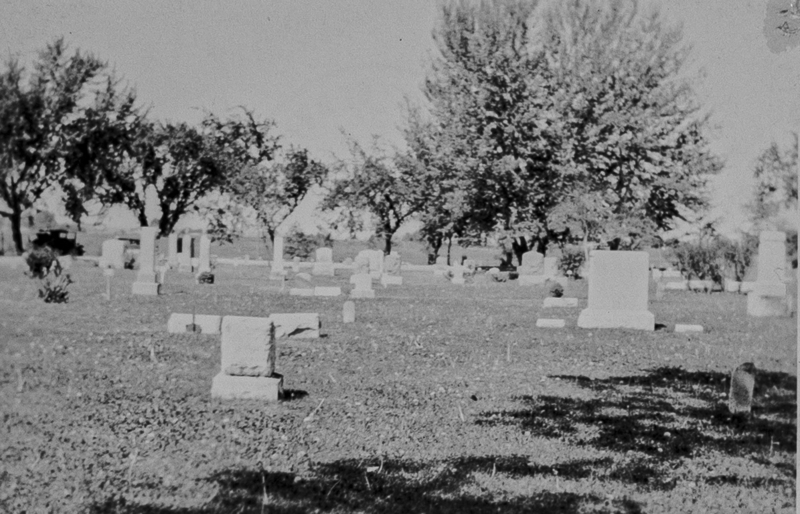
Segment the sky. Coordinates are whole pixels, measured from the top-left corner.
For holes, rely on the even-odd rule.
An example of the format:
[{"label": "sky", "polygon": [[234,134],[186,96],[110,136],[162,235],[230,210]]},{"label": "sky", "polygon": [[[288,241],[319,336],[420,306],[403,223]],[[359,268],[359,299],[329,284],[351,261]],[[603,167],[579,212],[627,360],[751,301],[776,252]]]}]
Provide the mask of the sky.
[{"label": "sky", "polygon": [[[436,2],[427,0],[380,2],[372,0],[233,1],[181,0],[160,1],[98,0],[3,0],[0,4],[0,56],[17,55],[24,62],[31,62],[39,48],[61,35],[71,47],[90,51],[106,61],[133,87],[154,118],[195,123],[201,119],[204,108],[222,116],[243,105],[275,121],[285,143],[307,147],[315,158],[326,161],[347,155],[345,134],[365,143],[375,134],[391,144],[403,145],[400,131],[404,98],[421,101],[420,87],[433,51],[431,33],[437,18]],[[800,130],[800,50],[800,36],[783,40],[765,32],[765,23],[771,27],[783,0],[652,0],[668,19],[684,25],[684,41],[693,47],[687,73],[704,77],[696,88],[699,99],[712,116],[709,134],[713,150],[726,160],[725,170],[713,180],[713,217],[719,217],[724,232],[732,232],[746,221],[741,206],[751,198],[753,162],[772,141],[788,146],[791,132]]]}]

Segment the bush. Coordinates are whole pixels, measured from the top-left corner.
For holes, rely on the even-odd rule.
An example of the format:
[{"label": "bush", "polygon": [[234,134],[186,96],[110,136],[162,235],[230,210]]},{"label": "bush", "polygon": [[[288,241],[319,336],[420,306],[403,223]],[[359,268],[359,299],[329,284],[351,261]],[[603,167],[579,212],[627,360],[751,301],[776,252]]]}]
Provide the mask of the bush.
[{"label": "bush", "polygon": [[675,263],[689,279],[710,280],[717,284],[722,285],[725,266],[724,251],[724,245],[717,239],[713,239],[706,242],[682,242],[678,244],[673,253]]},{"label": "bush", "polygon": [[734,280],[741,282],[744,278],[746,272],[752,261],[753,256],[757,253],[758,243],[758,238],[750,235],[745,235],[741,241],[732,241],[725,239],[719,241],[721,256],[724,261],[725,274]]},{"label": "bush", "polygon": [[[68,286],[73,282],[68,274],[64,273],[55,253],[55,251],[48,247],[35,247],[26,254],[26,262],[30,270],[25,273],[33,279],[37,279],[43,281],[42,286],[38,291],[39,297],[43,299],[45,303],[67,303],[69,293],[67,290]],[[53,280],[49,279],[52,273]]]},{"label": "bush", "polygon": [[332,247],[332,240],[330,235],[325,235],[319,234],[314,236],[306,235],[295,228],[286,238],[284,245],[284,254],[291,258],[298,257],[301,259],[307,259],[315,254],[316,249],[323,247]]},{"label": "bush", "polygon": [[585,256],[584,252],[580,247],[572,246],[567,246],[563,248],[561,257],[558,263],[558,268],[565,275],[576,279],[580,279],[579,271],[585,260]]},{"label": "bush", "polygon": [[564,293],[564,290],[560,283],[555,283],[550,287],[549,292],[550,296],[554,298],[559,298],[563,297]]}]

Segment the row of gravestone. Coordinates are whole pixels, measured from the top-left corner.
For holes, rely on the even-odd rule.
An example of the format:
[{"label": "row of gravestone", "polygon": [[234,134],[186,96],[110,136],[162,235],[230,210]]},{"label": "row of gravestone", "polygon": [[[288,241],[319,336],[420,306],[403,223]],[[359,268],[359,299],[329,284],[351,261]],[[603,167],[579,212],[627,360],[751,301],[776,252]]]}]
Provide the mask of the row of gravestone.
[{"label": "row of gravestone", "polygon": [[[168,252],[165,263],[171,268],[183,272],[193,272],[202,273],[211,271],[210,238],[206,235],[185,235],[179,238],[177,234],[169,234],[168,239]],[[113,239],[102,242],[99,264],[100,268],[111,268],[120,269],[124,268],[128,243],[121,239]],[[142,251],[141,245],[144,235],[140,235],[140,255]]]}]

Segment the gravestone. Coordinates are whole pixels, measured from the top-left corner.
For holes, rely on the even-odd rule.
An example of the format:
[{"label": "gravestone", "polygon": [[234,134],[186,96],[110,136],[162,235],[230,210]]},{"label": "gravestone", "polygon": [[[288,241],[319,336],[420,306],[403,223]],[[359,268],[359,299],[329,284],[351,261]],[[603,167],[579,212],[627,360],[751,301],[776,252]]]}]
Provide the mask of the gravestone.
[{"label": "gravestone", "polygon": [[156,236],[158,232],[158,228],[154,227],[142,227],[140,237],[139,268],[136,279],[132,286],[132,293],[135,295],[158,295],[160,291],[160,285],[157,279],[157,274],[155,268]]},{"label": "gravestone", "polygon": [[[286,274],[284,267],[283,255],[284,249],[284,237],[279,234],[275,234],[273,242],[273,256],[269,278],[269,280],[278,280],[283,281]],[[299,271],[299,261],[296,266],[292,266],[295,272]]]},{"label": "gravestone", "polygon": [[739,366],[732,371],[728,404],[730,412],[734,414],[751,412],[755,379],[756,369],[753,363],[748,362]]},{"label": "gravestone", "polygon": [[319,338],[321,325],[318,313],[274,313],[269,316],[275,326],[275,337],[300,338]]},{"label": "gravestone", "polygon": [[373,250],[368,254],[369,260],[369,273],[373,279],[379,279],[383,273],[384,265],[384,252],[381,250]]},{"label": "gravestone", "polygon": [[335,275],[332,257],[332,248],[320,248],[316,250],[315,262],[312,271],[312,275],[319,276],[333,276]]},{"label": "gravestone", "polygon": [[193,324],[199,326],[201,334],[220,334],[220,330],[222,317],[217,315],[194,315],[186,313],[172,313],[168,321],[168,333],[183,333],[187,332],[187,326]]},{"label": "gravestone", "polygon": [[369,274],[369,266],[370,260],[366,250],[359,253],[356,257],[353,263],[354,269],[354,274]]},{"label": "gravestone", "polygon": [[544,256],[538,252],[532,251],[522,254],[522,264],[517,269],[519,286],[524,286],[544,284],[549,276],[545,276],[544,260]]},{"label": "gravestone", "polygon": [[343,323],[353,323],[355,320],[355,305],[353,301],[345,301],[343,307]]},{"label": "gravestone", "polygon": [[654,315],[648,311],[649,275],[648,256],[647,252],[633,251],[601,251],[595,250],[591,252],[588,297],[588,306],[579,315],[578,326],[582,328],[623,328],[653,331],[655,328]]},{"label": "gravestone", "polygon": [[450,271],[452,275],[450,279],[451,283],[459,285],[464,285],[466,282],[464,276],[466,270],[462,265],[457,265],[452,267]]},{"label": "gravestone", "polygon": [[253,399],[276,401],[283,396],[283,377],[275,372],[277,353],[275,339],[275,327],[271,319],[266,318],[231,316],[224,316],[221,326],[221,350],[222,370],[213,379],[211,392],[212,398],[229,399]]},{"label": "gravestone", "polygon": [[99,266],[103,268],[124,269],[124,264],[125,242],[117,239],[107,240],[102,243],[102,253],[99,262]]},{"label": "gravestone", "polygon": [[375,298],[375,293],[372,287],[372,279],[369,273],[359,273],[351,276],[350,281],[354,286],[350,293],[350,298]]},{"label": "gravestone", "polygon": [[181,250],[178,254],[178,272],[193,272],[192,265],[192,236],[187,234],[181,238]]},{"label": "gravestone", "polygon": [[168,237],[168,250],[167,263],[171,269],[176,269],[178,266],[178,237],[176,233],[171,233]]},{"label": "gravestone", "polygon": [[758,261],[756,280],[747,296],[747,315],[759,317],[780,316],[787,314],[786,296],[787,292],[785,281],[787,277],[787,270],[785,240],[785,233],[777,231],[762,231],[759,236]]},{"label": "gravestone", "polygon": [[401,261],[398,253],[393,252],[384,258],[384,267],[383,274],[388,275],[396,276],[400,274]]},{"label": "gravestone", "polygon": [[558,260],[554,257],[544,257],[543,262],[543,273],[546,277],[550,278],[555,277],[559,275],[558,264]]},{"label": "gravestone", "polygon": [[578,307],[578,298],[560,297],[548,297],[544,299],[543,308],[573,308]]},{"label": "gravestone", "polygon": [[204,234],[199,237],[199,251],[197,273],[211,273],[210,250],[210,238]]},{"label": "gravestone", "polygon": [[300,259],[298,256],[294,256],[292,262],[292,270],[295,274],[300,272]]}]

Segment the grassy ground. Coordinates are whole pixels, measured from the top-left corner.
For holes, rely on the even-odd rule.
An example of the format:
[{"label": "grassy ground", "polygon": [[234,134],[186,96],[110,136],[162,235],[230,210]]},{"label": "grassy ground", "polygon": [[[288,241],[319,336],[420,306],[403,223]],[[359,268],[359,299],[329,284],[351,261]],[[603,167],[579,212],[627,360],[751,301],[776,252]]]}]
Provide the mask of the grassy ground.
[{"label": "grassy ground", "polygon": [[[575,322],[586,301],[586,283],[570,282],[565,295],[580,298],[580,309],[541,309],[544,289],[483,282],[458,287],[428,273],[406,272],[404,286],[378,290],[375,300],[356,300],[356,324],[341,323],[343,298],[290,297],[268,281],[263,267],[220,267],[215,286],[196,286],[188,275],[168,274],[163,294],[156,298],[129,295],[135,271],[119,271],[112,279],[112,300],[103,299],[105,280],[100,269],[79,262],[71,270],[75,282],[68,305],[45,305],[36,296],[36,284],[18,270],[0,269],[0,409],[3,414],[0,442],[0,510],[11,512],[124,512],[128,513],[299,512],[795,512],[797,319],[749,319],[743,295],[669,292],[649,308],[666,328],[652,333],[576,329]],[[317,340],[279,340],[278,371],[284,375],[288,399],[277,404],[211,401],[209,386],[220,365],[219,336],[165,333],[170,312],[264,316],[274,312],[319,312],[325,336]],[[759,368],[753,418],[732,418],[725,407],[730,369],[748,360]],[[537,317],[566,317],[566,329],[536,329]],[[702,323],[705,334],[674,334],[674,323]],[[326,281],[347,287],[347,273]]]}]

